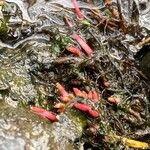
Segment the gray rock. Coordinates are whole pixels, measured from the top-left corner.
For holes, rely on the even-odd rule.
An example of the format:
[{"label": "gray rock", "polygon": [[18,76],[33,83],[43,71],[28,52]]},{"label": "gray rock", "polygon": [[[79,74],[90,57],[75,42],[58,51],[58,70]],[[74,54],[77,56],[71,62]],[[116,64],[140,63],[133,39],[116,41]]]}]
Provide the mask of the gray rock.
[{"label": "gray rock", "polygon": [[76,139],[80,137],[82,132],[81,129],[76,122],[72,121],[70,118],[65,115],[60,116],[61,120],[61,122],[51,123],[35,115],[30,111],[28,111],[21,109],[16,109],[7,105],[3,103],[0,103],[1,107],[0,112],[0,149],[3,150],[22,150],[26,149],[33,150],[31,149],[42,150],[50,150],[48,149],[55,150],[73,150],[77,148],[73,143],[74,143]]}]

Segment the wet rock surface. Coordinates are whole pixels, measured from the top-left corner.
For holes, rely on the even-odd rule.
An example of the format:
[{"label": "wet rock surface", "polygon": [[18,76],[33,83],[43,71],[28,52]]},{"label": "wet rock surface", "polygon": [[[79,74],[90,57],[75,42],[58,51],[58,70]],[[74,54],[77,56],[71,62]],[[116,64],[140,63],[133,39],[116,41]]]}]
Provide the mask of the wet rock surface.
[{"label": "wet rock surface", "polygon": [[54,150],[60,150],[60,148],[63,150],[74,150],[77,148],[74,143],[76,139],[78,139],[81,135],[81,128],[78,128],[77,124],[69,119],[70,118],[65,115],[60,116],[62,119],[61,123],[57,122],[52,124],[49,122],[40,118],[39,118],[30,111],[29,111],[22,109],[16,109],[7,105],[8,104],[0,103],[1,107],[0,112],[0,149],[3,150],[22,150],[26,149],[49,150],[49,149]]},{"label": "wet rock surface", "polygon": [[[124,14],[125,12],[125,17],[135,24],[136,25],[138,25],[138,23],[141,27],[146,28],[149,30],[150,28],[149,29],[150,25],[150,22],[148,18],[150,17],[150,2],[146,0],[147,1],[141,0],[142,1],[137,1],[131,0],[130,3],[130,5],[127,1],[123,1],[123,0],[121,2],[123,10]],[[135,11],[132,11],[133,10]]]},{"label": "wet rock surface", "polygon": [[[43,82],[44,84],[44,82],[39,79],[42,75],[42,70],[47,69],[51,70],[51,74],[48,75],[50,76],[44,79],[51,80],[51,81],[55,79],[54,74],[54,72],[50,69],[54,67],[53,63],[56,57],[57,53],[57,51],[55,54],[55,50],[52,49],[52,45],[47,43],[48,42],[43,40],[43,41],[29,40],[31,41],[23,45],[21,50],[19,49],[15,49],[15,51],[12,49],[7,48],[3,49],[1,49],[1,56],[0,63],[1,61],[0,76],[0,91],[7,91],[1,93],[1,98],[6,101],[9,99],[9,100],[15,103],[18,104],[18,102],[28,103],[37,100],[38,102],[40,93],[36,91],[39,91],[36,86]],[[46,89],[49,85],[49,83],[43,85]],[[5,94],[9,91],[9,95]],[[48,90],[47,93],[48,95]]]},{"label": "wet rock surface", "polygon": [[[24,101],[25,100],[27,102],[31,101],[35,96],[36,98],[36,90],[35,92],[34,87],[32,84],[31,77],[30,77],[28,69],[28,65],[25,66],[24,63],[29,61],[27,59],[25,62],[25,57],[23,57],[18,53],[19,54],[14,53],[9,55],[8,53],[12,50],[6,50],[6,48],[1,56],[2,57],[6,57],[3,59],[1,59],[1,66],[2,64],[0,71],[0,80],[3,84],[2,85],[1,90],[6,91],[7,89],[7,92],[1,93],[1,95],[2,99],[7,101],[11,102],[11,101],[17,104],[18,100],[20,101]],[[5,93],[9,92],[10,94],[8,95]],[[5,85],[4,87],[4,83],[8,85],[7,86]],[[17,56],[17,60],[16,58]]]}]

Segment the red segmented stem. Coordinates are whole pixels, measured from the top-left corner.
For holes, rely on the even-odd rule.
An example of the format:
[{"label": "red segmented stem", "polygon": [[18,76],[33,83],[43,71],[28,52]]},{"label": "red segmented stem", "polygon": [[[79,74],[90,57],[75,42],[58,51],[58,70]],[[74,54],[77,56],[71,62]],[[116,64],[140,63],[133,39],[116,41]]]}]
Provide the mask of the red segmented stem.
[{"label": "red segmented stem", "polygon": [[93,110],[89,110],[89,114],[93,117],[99,117],[100,115],[101,114],[97,111]]},{"label": "red segmented stem", "polygon": [[94,102],[98,102],[99,100],[99,96],[97,92],[95,91],[93,91],[92,94],[92,99]]},{"label": "red segmented stem", "polygon": [[70,46],[66,48],[67,50],[74,54],[78,56],[81,56],[81,52],[79,48],[72,46]]},{"label": "red segmented stem", "polygon": [[39,107],[33,106],[32,105],[31,109],[33,112],[42,113],[45,111],[44,109]]},{"label": "red segmented stem", "polygon": [[74,106],[75,108],[84,112],[88,112],[91,108],[89,105],[80,103],[75,103]]},{"label": "red segmented stem", "polygon": [[91,106],[90,106],[86,104],[79,103],[75,103],[74,106],[76,109],[80,110],[89,114],[90,116],[95,117],[99,117],[100,115],[101,114],[97,111],[96,110],[92,110]]},{"label": "red segmented stem", "polygon": [[73,88],[73,90],[76,96],[82,97],[83,94],[82,91],[81,91],[77,88]]},{"label": "red segmented stem", "polygon": [[92,96],[92,91],[89,91],[88,96],[89,99],[93,99],[92,98],[93,94]]},{"label": "red segmented stem", "polygon": [[65,89],[60,83],[56,83],[56,86],[59,91],[61,95],[61,97],[65,97],[69,95],[69,94]]},{"label": "red segmented stem", "polygon": [[76,13],[79,19],[82,20],[84,19],[84,17],[81,12],[79,8],[78,4],[76,0],[72,0],[72,2],[75,8]]},{"label": "red segmented stem", "polygon": [[55,117],[57,116],[55,115],[51,112],[45,110],[44,113],[41,114],[44,116],[48,119],[54,122],[54,121],[58,121],[59,120]]},{"label": "red segmented stem", "polygon": [[73,37],[80,45],[86,53],[90,56],[92,55],[93,51],[87,44],[79,35],[75,34],[74,33]]},{"label": "red segmented stem", "polygon": [[49,120],[54,122],[57,121],[58,121],[58,120],[55,114],[53,114],[53,113],[46,110],[42,108],[34,106],[32,106],[31,109],[33,112],[42,117],[45,118],[49,119]]}]

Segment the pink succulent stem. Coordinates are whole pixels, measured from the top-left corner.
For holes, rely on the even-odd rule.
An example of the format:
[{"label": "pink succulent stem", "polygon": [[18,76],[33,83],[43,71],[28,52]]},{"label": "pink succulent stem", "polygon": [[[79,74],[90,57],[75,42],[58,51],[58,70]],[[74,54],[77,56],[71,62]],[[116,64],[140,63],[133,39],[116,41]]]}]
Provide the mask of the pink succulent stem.
[{"label": "pink succulent stem", "polygon": [[92,91],[89,91],[88,96],[89,99],[92,99],[93,93],[92,95]]},{"label": "pink succulent stem", "polygon": [[100,113],[98,111],[94,110],[89,110],[89,114],[93,117],[99,117],[100,115]]},{"label": "pink succulent stem", "polygon": [[49,120],[54,122],[57,121],[58,121],[58,120],[55,114],[53,114],[53,113],[46,110],[42,108],[34,106],[32,106],[31,109],[33,112],[44,118],[50,119]]},{"label": "pink succulent stem", "polygon": [[79,35],[75,34],[74,33],[73,37],[80,45],[86,53],[90,56],[92,55],[93,51],[87,44]]},{"label": "pink succulent stem", "polygon": [[81,12],[79,8],[78,4],[76,0],[72,0],[72,2],[75,8],[76,13],[79,19],[82,20],[84,19],[84,17]]},{"label": "pink succulent stem", "polygon": [[91,106],[90,106],[86,104],[79,103],[75,103],[74,106],[76,109],[80,110],[89,114],[90,116],[95,117],[99,117],[100,115],[101,114],[97,111],[96,110],[92,110]]},{"label": "pink succulent stem", "polygon": [[77,88],[73,88],[73,90],[76,96],[82,97],[83,95],[82,91],[81,91]]},{"label": "pink succulent stem", "polygon": [[84,112],[88,112],[91,108],[89,105],[80,103],[75,103],[74,106],[75,108]]},{"label": "pink succulent stem", "polygon": [[56,83],[56,86],[60,93],[62,98],[67,97],[69,94],[65,89],[60,83]]},{"label": "pink succulent stem", "polygon": [[99,100],[99,96],[97,92],[95,91],[93,91],[92,94],[92,99],[94,102],[98,102]]},{"label": "pink succulent stem", "polygon": [[70,46],[66,48],[67,50],[74,54],[78,56],[81,56],[81,52],[80,49],[74,46]]}]

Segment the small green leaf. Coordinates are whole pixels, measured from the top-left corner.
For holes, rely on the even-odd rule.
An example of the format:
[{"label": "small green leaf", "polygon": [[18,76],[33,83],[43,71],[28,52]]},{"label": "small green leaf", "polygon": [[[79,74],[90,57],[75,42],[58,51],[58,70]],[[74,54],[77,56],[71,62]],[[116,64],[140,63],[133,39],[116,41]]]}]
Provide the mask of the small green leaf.
[{"label": "small green leaf", "polygon": [[84,19],[84,20],[81,21],[81,24],[85,26],[90,26],[91,25],[89,21]]}]

